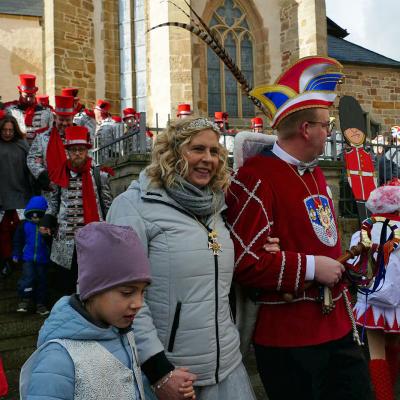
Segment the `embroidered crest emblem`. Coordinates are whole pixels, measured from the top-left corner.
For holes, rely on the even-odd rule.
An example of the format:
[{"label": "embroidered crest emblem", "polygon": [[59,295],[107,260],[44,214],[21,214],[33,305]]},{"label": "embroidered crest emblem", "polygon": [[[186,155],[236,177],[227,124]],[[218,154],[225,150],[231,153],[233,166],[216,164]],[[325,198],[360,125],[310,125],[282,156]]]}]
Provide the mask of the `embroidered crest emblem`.
[{"label": "embroidered crest emblem", "polygon": [[315,233],[319,240],[324,244],[330,247],[335,246],[338,238],[336,225],[330,206],[329,202],[327,197],[322,195],[314,195],[306,198],[304,201],[309,217]]}]

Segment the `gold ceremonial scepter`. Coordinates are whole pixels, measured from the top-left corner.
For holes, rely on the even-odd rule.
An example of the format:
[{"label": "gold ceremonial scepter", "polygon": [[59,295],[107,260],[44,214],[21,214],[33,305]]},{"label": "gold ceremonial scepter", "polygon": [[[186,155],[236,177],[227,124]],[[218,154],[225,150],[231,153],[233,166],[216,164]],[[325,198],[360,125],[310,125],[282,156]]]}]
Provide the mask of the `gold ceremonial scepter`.
[{"label": "gold ceremonial scepter", "polygon": [[[362,254],[364,252],[368,250],[367,246],[361,242],[356,245],[345,251],[346,252],[336,259],[339,263],[343,264],[347,261]],[[330,288],[324,285],[323,303],[322,307],[324,313],[329,313],[334,307]],[[284,300],[289,303],[293,301],[294,297],[293,293],[284,293],[282,296]],[[310,288],[315,282],[313,281],[305,282],[304,289]]]}]

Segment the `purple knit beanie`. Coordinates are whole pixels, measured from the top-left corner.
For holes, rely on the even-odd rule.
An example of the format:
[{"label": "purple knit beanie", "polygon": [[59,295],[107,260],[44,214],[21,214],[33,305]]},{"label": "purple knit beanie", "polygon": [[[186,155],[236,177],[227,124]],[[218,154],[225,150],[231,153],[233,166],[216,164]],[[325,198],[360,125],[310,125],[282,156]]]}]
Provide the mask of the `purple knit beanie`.
[{"label": "purple knit beanie", "polygon": [[78,283],[80,296],[81,300],[85,300],[94,295],[111,288],[121,285],[134,282],[151,282],[150,271],[150,265],[143,246],[137,234],[131,227],[114,225],[103,222],[92,222],[77,231],[75,238],[77,252],[78,270]]}]

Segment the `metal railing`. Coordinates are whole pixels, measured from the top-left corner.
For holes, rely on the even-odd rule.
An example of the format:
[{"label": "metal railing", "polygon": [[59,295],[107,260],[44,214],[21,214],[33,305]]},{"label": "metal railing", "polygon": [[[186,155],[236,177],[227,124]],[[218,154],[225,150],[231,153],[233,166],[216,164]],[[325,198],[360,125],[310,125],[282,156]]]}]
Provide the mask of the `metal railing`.
[{"label": "metal railing", "polygon": [[146,127],[146,113],[140,113],[140,118],[136,126],[125,132],[124,124],[120,123],[112,124],[113,136],[114,140],[105,143],[99,135],[95,135],[95,146],[92,152],[92,156],[95,161],[96,165],[100,165],[110,161],[115,160],[130,154],[143,154],[151,152],[151,140],[148,135],[150,131],[154,136],[164,129],[158,125],[158,115],[156,115],[156,127]]},{"label": "metal railing", "polygon": [[[324,154],[320,156],[320,160],[335,162],[339,162],[341,170],[339,185],[340,190],[339,201],[339,215],[345,217],[358,217],[357,205],[352,193],[348,180],[346,170],[344,159],[344,151],[348,147],[340,131],[336,131],[327,139]],[[376,144],[367,142],[365,148],[371,155],[374,167],[377,185],[380,186],[395,177],[399,177],[400,173],[400,147],[396,144]]]},{"label": "metal railing", "polygon": [[[128,133],[124,133],[122,124],[119,132],[113,141],[102,146],[97,146],[93,151],[93,157],[97,164],[100,164],[126,156],[130,154],[143,154],[151,152],[151,146],[145,132],[151,131],[155,136],[164,129],[158,125],[158,115],[156,115],[156,126],[152,128],[146,128],[146,113],[141,113],[140,119],[137,129]],[[324,152],[319,158],[324,161],[335,162],[337,167],[341,168],[340,180],[339,185],[340,189],[339,204],[339,215],[347,217],[357,217],[357,207],[350,187],[348,183],[346,170],[344,160],[344,152],[347,146],[342,134],[340,131],[334,131],[332,135],[327,139]],[[378,186],[381,185],[394,177],[399,177],[400,173],[400,147],[394,144],[375,144],[367,143],[365,147],[371,155],[375,169],[376,177]],[[233,154],[233,150],[234,134],[230,133],[222,134],[220,141],[229,150],[230,158]]]}]

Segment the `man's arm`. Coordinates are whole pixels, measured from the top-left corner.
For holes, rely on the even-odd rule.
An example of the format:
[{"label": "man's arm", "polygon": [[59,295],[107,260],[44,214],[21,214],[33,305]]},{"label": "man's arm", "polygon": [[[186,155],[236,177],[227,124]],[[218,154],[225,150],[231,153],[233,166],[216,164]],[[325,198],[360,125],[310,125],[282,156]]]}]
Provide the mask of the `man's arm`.
[{"label": "man's arm", "polygon": [[61,186],[56,186],[55,190],[51,192],[50,197],[48,203],[48,208],[44,216],[40,222],[40,226],[43,231],[40,232],[45,233],[43,228],[48,228],[53,233],[57,225],[57,217],[59,213],[60,209],[61,199]]},{"label": "man's arm", "polygon": [[105,172],[101,171],[100,170],[101,191],[100,191],[102,198],[102,203],[104,206],[104,215],[107,215],[107,213],[110,207],[113,200],[113,197],[109,183],[109,174]]},{"label": "man's arm", "polygon": [[46,171],[44,159],[42,140],[41,136],[37,135],[33,141],[28,153],[27,158],[27,165],[30,171],[37,180],[39,176],[43,171]]},{"label": "man's arm", "polygon": [[287,251],[283,248],[279,251],[274,253],[266,252],[264,246],[268,241],[268,236],[274,237],[273,224],[284,223],[286,221],[275,221],[273,217],[273,193],[268,183],[258,178],[254,171],[248,171],[244,166],[234,178],[227,195],[228,213],[228,220],[231,230],[231,234],[235,247],[235,258],[236,262],[234,275],[236,280],[245,286],[272,291],[286,293],[295,293],[303,291],[305,281],[316,280],[325,285],[332,286],[339,281],[344,267],[335,260],[328,257],[308,255],[301,252]]},{"label": "man's arm", "polygon": [[228,222],[235,247],[235,279],[245,286],[253,287],[270,291],[275,291],[287,293],[294,293],[303,289],[306,273],[307,258],[306,254],[283,250],[273,253],[266,252],[263,247],[268,241],[269,236],[274,237],[273,227],[276,222],[273,218],[273,212],[272,191],[267,183],[257,177],[254,173],[243,166],[234,178],[227,194],[228,214]]}]

